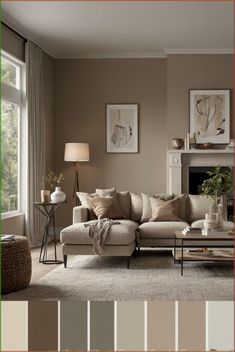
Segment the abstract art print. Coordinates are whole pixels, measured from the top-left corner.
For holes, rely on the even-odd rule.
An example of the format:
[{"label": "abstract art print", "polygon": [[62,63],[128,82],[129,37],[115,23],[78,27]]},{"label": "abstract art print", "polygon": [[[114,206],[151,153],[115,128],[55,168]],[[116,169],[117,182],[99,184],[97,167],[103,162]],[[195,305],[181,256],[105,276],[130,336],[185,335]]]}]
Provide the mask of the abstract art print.
[{"label": "abstract art print", "polygon": [[106,104],[106,147],[108,153],[138,153],[138,104]]},{"label": "abstract art print", "polygon": [[190,132],[195,134],[196,142],[197,144],[210,142],[216,144],[224,144],[229,143],[230,137],[230,89],[224,90],[190,90]]}]

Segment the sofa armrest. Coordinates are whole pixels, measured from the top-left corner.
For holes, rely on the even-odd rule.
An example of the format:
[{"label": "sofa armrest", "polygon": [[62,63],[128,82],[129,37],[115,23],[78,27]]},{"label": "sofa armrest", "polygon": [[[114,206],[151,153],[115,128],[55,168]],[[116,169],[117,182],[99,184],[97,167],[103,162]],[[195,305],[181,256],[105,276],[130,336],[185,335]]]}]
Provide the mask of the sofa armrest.
[{"label": "sofa armrest", "polygon": [[88,221],[88,209],[84,207],[80,206],[77,206],[73,208],[73,224],[77,223],[84,222]]}]

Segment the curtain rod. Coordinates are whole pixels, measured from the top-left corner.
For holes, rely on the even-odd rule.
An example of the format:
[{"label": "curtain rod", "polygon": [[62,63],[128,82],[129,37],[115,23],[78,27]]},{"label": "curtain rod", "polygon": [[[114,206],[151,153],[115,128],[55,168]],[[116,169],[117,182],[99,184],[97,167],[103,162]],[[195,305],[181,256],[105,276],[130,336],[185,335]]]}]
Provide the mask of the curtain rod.
[{"label": "curtain rod", "polygon": [[23,42],[27,42],[28,39],[27,39],[23,36],[20,34],[15,30],[11,27],[2,21],[1,20],[2,25],[3,25],[9,29],[14,33],[20,37],[25,41]]}]

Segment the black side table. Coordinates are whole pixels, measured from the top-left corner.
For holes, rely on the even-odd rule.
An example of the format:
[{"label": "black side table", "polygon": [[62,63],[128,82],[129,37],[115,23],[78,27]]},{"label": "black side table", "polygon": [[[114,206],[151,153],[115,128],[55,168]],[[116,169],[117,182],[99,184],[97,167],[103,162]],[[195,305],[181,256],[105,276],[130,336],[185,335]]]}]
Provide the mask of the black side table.
[{"label": "black side table", "polygon": [[[50,203],[34,202],[34,204],[35,208],[45,216],[46,220],[42,242],[41,247],[39,259],[39,263],[48,264],[58,264],[63,263],[63,262],[57,259],[56,243],[55,222],[55,215],[62,206],[66,201],[62,202],[56,203]],[[51,225],[52,227],[53,232],[54,252],[54,259],[47,259],[47,249],[49,237],[49,231]]]}]

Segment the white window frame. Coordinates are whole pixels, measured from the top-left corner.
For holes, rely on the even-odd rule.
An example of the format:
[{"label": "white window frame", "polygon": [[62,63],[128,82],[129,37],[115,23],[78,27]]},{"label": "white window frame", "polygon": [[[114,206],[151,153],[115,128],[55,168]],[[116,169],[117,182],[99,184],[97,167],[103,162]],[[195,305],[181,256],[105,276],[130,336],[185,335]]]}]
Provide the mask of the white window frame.
[{"label": "white window frame", "polygon": [[19,80],[16,81],[16,87],[1,82],[1,99],[8,101],[8,102],[17,104],[20,108],[19,129],[18,152],[18,164],[19,162],[18,171],[18,210],[15,211],[5,212],[1,214],[2,219],[8,218],[13,216],[17,216],[22,213],[26,213],[27,195],[27,158],[28,153],[27,148],[27,109],[26,102],[27,104],[26,93],[26,67],[25,63],[14,57],[5,51],[1,50],[1,58],[4,59],[19,69]]}]

